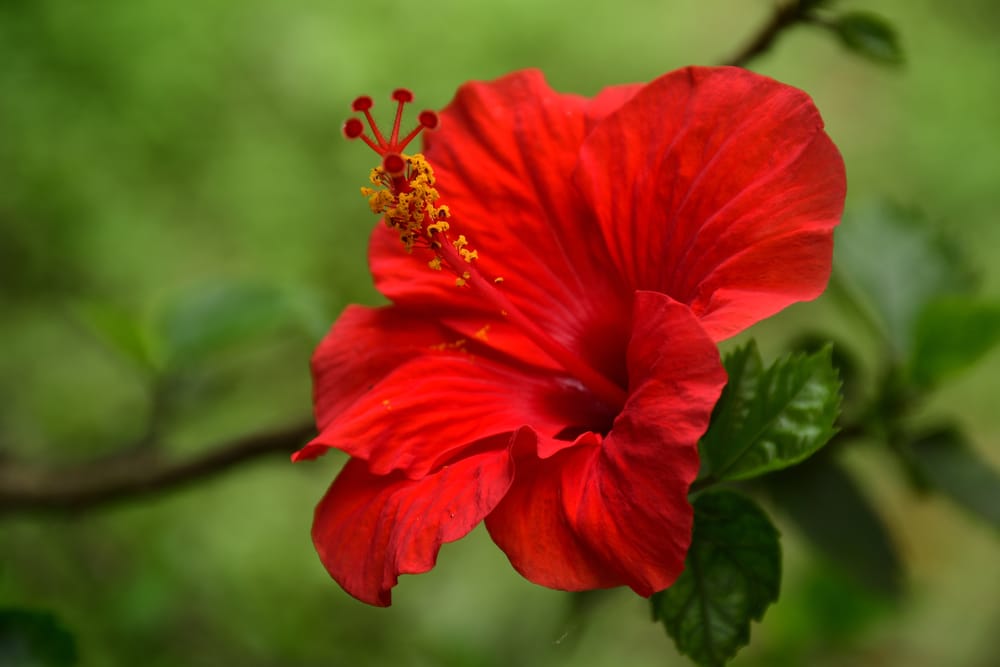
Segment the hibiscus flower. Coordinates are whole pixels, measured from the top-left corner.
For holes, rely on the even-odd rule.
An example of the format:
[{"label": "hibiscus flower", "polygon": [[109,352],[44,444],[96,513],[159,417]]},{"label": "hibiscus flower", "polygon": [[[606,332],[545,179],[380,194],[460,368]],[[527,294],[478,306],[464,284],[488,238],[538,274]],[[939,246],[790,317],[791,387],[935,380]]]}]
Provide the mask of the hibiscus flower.
[{"label": "hibiscus flower", "polygon": [[[365,194],[384,221],[371,237],[369,260],[376,286],[392,305],[346,308],[312,358],[318,436],[293,457],[307,460],[335,447],[351,456],[316,509],[312,538],[325,567],[347,592],[368,604],[387,605],[399,575],[431,570],[442,544],[461,538],[482,521],[517,571],[534,583],[568,591],[627,585],[644,597],[669,586],[682,570],[693,524],[688,489],[698,472],[697,445],[726,379],[716,343],[795,302],[819,296],[830,275],[833,230],[841,213],[846,188],[842,161],[809,97],[801,91],[741,69],[691,67],[664,75],[648,84],[607,88],[591,99],[552,91],[538,71],[519,71],[495,81],[466,83],[440,115],[423,111],[418,129],[400,139],[400,119],[409,91],[393,93],[399,106],[389,138],[371,120],[371,98],[358,98],[353,109],[367,118],[372,135],[358,117],[346,122],[345,135],[364,140],[383,157]],[[425,155],[406,155],[404,148],[425,127]]]}]

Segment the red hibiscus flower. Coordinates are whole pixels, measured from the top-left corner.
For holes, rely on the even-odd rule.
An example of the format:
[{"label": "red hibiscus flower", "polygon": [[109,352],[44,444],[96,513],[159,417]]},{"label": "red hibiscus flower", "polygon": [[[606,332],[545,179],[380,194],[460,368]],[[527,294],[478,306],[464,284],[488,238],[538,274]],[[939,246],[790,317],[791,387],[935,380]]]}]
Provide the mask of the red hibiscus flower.
[{"label": "red hibiscus flower", "polygon": [[465,84],[441,115],[421,113],[421,127],[441,127],[426,137],[425,157],[401,153],[415,133],[399,138],[399,117],[409,92],[395,92],[399,107],[391,137],[382,136],[370,118],[371,99],[359,98],[353,107],[370,121],[371,137],[359,119],[347,121],[345,134],[368,142],[383,158],[365,195],[385,222],[372,235],[369,260],[376,286],[392,305],[347,308],[314,354],[313,365],[318,436],[294,457],[311,459],[333,447],[351,456],[316,510],[313,537],[321,561],[348,593],[370,604],[387,605],[398,576],[432,569],[441,544],[461,538],[481,521],[521,575],[541,585],[570,591],[626,585],[645,597],[670,585],[681,572],[693,525],[687,490],[698,472],[697,444],[726,379],[715,343],[797,301],[814,298],[825,288],[830,269],[833,231],[846,194],[842,161],[810,99],[800,91],[738,68],[686,68],[645,84],[608,88],[592,99],[553,92],[538,71],[517,72],[493,82]]}]

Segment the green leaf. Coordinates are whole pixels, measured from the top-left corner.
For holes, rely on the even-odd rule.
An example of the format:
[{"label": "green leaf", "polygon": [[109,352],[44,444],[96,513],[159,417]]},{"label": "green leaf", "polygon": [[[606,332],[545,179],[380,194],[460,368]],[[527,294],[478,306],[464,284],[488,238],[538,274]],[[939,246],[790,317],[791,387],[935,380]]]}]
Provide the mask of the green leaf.
[{"label": "green leaf", "polygon": [[729,379],[717,405],[709,428],[702,440],[703,476],[715,481],[746,479],[799,463],[823,446],[836,431],[834,423],[839,413],[840,399],[840,383],[832,361],[832,348],[828,345],[814,354],[795,354],[785,357],[764,371],[756,344],[752,341],[726,357],[725,364]]},{"label": "green leaf", "polygon": [[912,444],[911,449],[914,459],[930,483],[960,505],[989,522],[996,528],[1000,529],[1000,474],[978,456],[962,434],[954,428],[947,428],[926,435]]},{"label": "green leaf", "polygon": [[988,352],[1000,339],[1000,304],[988,302],[968,297],[952,297],[934,300],[922,310],[915,325],[913,350],[910,361],[911,377],[917,384],[927,387],[934,385],[966,369]]},{"label": "green leaf", "polygon": [[897,597],[901,592],[903,579],[900,559],[883,521],[851,477],[831,456],[821,456],[790,470],[762,479],[762,484],[780,512],[797,525],[803,535],[828,558],[831,565],[840,568],[860,585],[873,592],[891,598]]},{"label": "green leaf", "polygon": [[144,371],[150,371],[156,367],[147,332],[134,316],[110,304],[97,302],[82,302],[73,305],[73,312],[82,324],[110,349],[122,355]]},{"label": "green leaf", "polygon": [[695,520],[691,546],[688,553],[684,570],[673,586],[651,598],[654,619],[659,620],[676,643],[678,650],[692,658],[697,664],[707,667],[722,666],[749,642],[751,619],[760,620],[767,607],[779,597],[781,571],[781,554],[778,533],[762,510],[746,497],[728,490],[701,494],[694,502]]},{"label": "green leaf", "polygon": [[789,349],[794,352],[804,352],[808,354],[814,354],[821,351],[828,346],[832,346],[831,362],[841,383],[842,408],[853,401],[857,402],[864,397],[867,390],[865,384],[866,380],[861,371],[862,363],[849,345],[841,340],[831,338],[829,334],[817,332],[806,332],[792,339],[789,344]]},{"label": "green leaf", "polygon": [[294,307],[286,298],[286,294],[277,288],[265,285],[241,283],[225,283],[202,287],[185,295],[167,309],[162,318],[160,330],[168,367],[193,366],[226,349],[267,335],[295,322],[298,317]]},{"label": "green leaf", "polygon": [[837,280],[857,305],[878,323],[893,351],[901,361],[907,359],[912,346],[914,325],[918,315],[930,301],[944,295],[970,293],[976,285],[975,277],[966,269],[963,255],[950,240],[943,236],[918,214],[883,202],[878,202],[850,213],[838,230],[835,248],[835,267]]},{"label": "green leaf", "polygon": [[5,608],[0,610],[0,665],[7,667],[70,667],[77,664],[77,654],[75,640],[55,616],[48,612],[22,609]]},{"label": "green leaf", "polygon": [[831,27],[846,47],[856,53],[877,62],[888,64],[901,64],[904,59],[896,30],[882,17],[866,12],[851,12],[840,15],[832,22]]}]

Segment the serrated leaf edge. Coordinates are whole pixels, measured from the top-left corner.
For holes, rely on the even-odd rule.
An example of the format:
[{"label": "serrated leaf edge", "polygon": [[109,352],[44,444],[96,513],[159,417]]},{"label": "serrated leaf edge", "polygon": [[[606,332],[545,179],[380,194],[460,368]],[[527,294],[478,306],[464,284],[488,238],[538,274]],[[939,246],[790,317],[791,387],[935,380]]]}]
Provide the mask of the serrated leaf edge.
[{"label": "serrated leaf edge", "polygon": [[825,445],[839,430],[835,424],[832,425],[826,440],[799,456],[781,460],[782,465],[747,471],[734,475],[726,475],[727,471],[737,465],[758,443],[761,437],[781,415],[786,407],[798,397],[817,371],[830,369],[835,383],[833,395],[835,403],[835,413],[839,413],[841,399],[840,392],[842,382],[836,369],[832,364],[832,344],[828,344],[814,354],[800,353],[789,355],[771,365],[760,374],[761,378],[771,375],[776,375],[782,368],[801,361],[812,362],[821,360],[826,362],[825,366],[818,366],[809,373],[805,375],[801,384],[779,410],[760,426],[749,440],[747,445],[739,455],[729,461],[723,469],[712,471],[712,476],[717,479],[739,480],[755,477],[765,473],[792,466],[806,459]]}]

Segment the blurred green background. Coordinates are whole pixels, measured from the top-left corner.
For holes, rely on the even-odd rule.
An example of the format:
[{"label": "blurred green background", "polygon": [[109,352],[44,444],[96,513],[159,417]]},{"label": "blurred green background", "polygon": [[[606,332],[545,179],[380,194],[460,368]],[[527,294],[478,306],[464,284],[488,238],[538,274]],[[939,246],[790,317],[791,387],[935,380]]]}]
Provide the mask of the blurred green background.
[{"label": "blurred green background", "polygon": [[[540,67],[556,89],[591,94],[608,84],[647,80],[678,66],[721,62],[741,47],[766,19],[773,4],[764,0],[499,1],[349,2],[237,0],[3,0],[0,11],[0,456],[54,466],[109,457],[126,445],[184,455],[237,435],[303,421],[310,413],[309,355],[318,338],[347,302],[378,303],[365,266],[366,238],[375,221],[358,195],[374,156],[339,136],[351,99],[363,93],[382,101],[395,86],[414,89],[419,107],[440,108],[464,80],[492,78],[517,68]],[[279,454],[177,493],[74,516],[0,516],[0,606],[50,610],[74,636],[84,666],[571,665],[686,665],[640,599],[623,590],[578,599],[531,585],[516,575],[482,530],[444,550],[433,573],[403,579],[388,610],[368,608],[348,597],[325,574],[308,539],[312,510],[342,461],[337,455],[294,467]],[[907,61],[903,67],[881,67],[848,54],[827,34],[807,26],[792,31],[751,67],[810,92],[847,161],[850,209],[881,195],[921,209],[965,247],[987,294],[1000,294],[1000,75],[1000,6],[994,0],[845,2],[837,7],[875,10],[901,33]],[[1000,653],[1000,556],[996,533],[940,499],[914,497],[879,451],[859,449],[848,460],[883,509],[908,569],[908,595],[892,604],[856,590],[781,522],[786,556],[782,599],[767,615],[736,665],[882,665],[987,667]],[[1000,354],[995,353],[932,398],[927,414],[955,412],[985,457],[1000,462]],[[792,308],[756,332],[771,353],[804,326],[822,324],[865,350],[862,334],[829,301]]]}]

